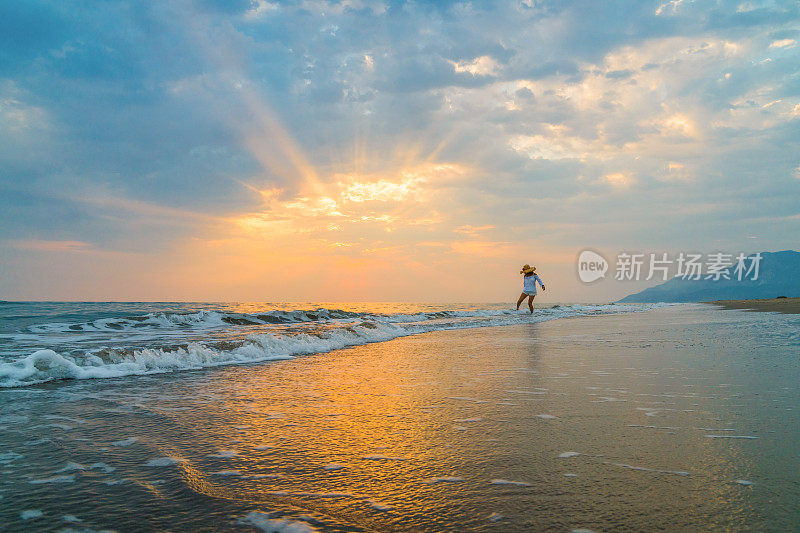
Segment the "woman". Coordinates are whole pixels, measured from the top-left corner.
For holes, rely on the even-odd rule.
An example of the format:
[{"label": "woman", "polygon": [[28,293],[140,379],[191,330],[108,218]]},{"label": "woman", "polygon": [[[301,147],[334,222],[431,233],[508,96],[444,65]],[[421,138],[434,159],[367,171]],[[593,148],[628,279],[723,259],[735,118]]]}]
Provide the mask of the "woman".
[{"label": "woman", "polygon": [[528,300],[528,306],[532,315],[533,313],[533,301],[537,293],[536,283],[538,282],[543,291],[546,290],[544,285],[538,275],[535,273],[536,267],[531,267],[526,264],[521,269],[520,273],[524,275],[524,284],[523,291],[517,302],[516,308],[518,311],[520,306],[527,296]]}]

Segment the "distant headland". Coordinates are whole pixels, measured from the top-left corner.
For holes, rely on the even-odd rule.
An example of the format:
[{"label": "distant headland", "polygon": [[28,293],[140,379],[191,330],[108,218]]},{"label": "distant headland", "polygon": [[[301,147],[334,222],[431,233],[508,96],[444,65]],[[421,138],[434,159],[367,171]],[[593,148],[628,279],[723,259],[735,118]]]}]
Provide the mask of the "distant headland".
[{"label": "distant headland", "polygon": [[627,296],[618,302],[623,303],[676,302],[713,302],[725,300],[773,299],[780,296],[791,297],[800,296],[800,252],[789,250],[777,252],[762,252],[758,278],[737,280],[735,275],[729,275],[730,279],[686,279],[675,277],[661,284]]}]

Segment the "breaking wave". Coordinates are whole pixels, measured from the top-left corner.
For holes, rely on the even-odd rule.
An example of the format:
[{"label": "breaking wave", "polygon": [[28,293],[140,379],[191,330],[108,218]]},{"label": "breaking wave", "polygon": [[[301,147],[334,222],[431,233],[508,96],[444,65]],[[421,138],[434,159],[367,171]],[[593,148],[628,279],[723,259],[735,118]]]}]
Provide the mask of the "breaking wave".
[{"label": "breaking wave", "polygon": [[232,325],[251,325],[286,324],[355,318],[363,314],[333,309],[331,310],[321,308],[314,311],[271,311],[263,313],[228,313],[202,310],[194,313],[174,313],[162,312],[118,318],[103,318],[81,323],[51,323],[29,326],[28,330],[34,333],[116,331],[182,329],[224,327]]},{"label": "breaking wave", "polygon": [[[300,355],[329,352],[337,349],[390,340],[402,336],[438,330],[520,324],[574,316],[641,311],[660,306],[653,304],[619,306],[614,304],[557,306],[538,310],[533,317],[509,310],[442,311],[410,314],[391,314],[360,313],[331,309],[319,309],[312,311],[276,311],[248,314],[201,311],[194,313],[154,313],[124,318],[103,318],[76,324],[58,323],[43,324],[27,327],[29,332],[47,339],[46,334],[108,331],[112,332],[139,331],[143,328],[177,330],[235,328],[240,335],[167,345],[156,334],[152,338],[151,347],[135,348],[126,347],[90,346],[80,349],[39,349],[19,359],[0,363],[0,387],[22,387],[57,380],[111,378],[192,370],[231,364],[244,364],[292,358]],[[263,327],[277,324],[300,324],[301,328],[270,329]],[[245,326],[258,326],[251,332]]]}]

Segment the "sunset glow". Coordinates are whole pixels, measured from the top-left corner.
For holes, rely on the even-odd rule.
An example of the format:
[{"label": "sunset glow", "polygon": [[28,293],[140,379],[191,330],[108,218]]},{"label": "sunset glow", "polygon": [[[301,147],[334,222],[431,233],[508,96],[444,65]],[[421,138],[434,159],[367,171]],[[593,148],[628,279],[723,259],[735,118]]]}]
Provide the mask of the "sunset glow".
[{"label": "sunset glow", "polygon": [[[609,284],[579,286],[573,269],[578,252],[586,247],[614,253],[630,248],[669,250],[702,248],[777,249],[792,247],[786,225],[797,225],[798,164],[797,40],[788,14],[768,31],[751,14],[762,8],[748,3],[722,8],[682,2],[643,4],[626,14],[638,34],[615,31],[621,19],[611,10],[588,14],[573,6],[549,7],[535,3],[426,5],[371,2],[258,3],[227,9],[207,2],[170,4],[147,10],[141,20],[116,7],[81,14],[85,29],[69,26],[60,7],[52,16],[66,24],[62,33],[12,58],[0,79],[0,156],[3,165],[2,288],[8,298],[169,299],[481,299],[493,301],[510,297],[520,264],[536,263],[565,300],[613,298],[630,290]],[[702,22],[724,16],[742,19],[732,26],[704,26]],[[607,33],[587,34],[586,24],[609,29]],[[108,19],[121,31],[103,30]],[[93,67],[80,62],[90,53]]]},{"label": "sunset glow", "polygon": [[13,0],[0,3],[0,429],[0,529],[12,531],[453,532],[795,530],[800,523],[797,442],[800,438],[797,347],[800,328],[800,4],[795,0],[480,0]]}]

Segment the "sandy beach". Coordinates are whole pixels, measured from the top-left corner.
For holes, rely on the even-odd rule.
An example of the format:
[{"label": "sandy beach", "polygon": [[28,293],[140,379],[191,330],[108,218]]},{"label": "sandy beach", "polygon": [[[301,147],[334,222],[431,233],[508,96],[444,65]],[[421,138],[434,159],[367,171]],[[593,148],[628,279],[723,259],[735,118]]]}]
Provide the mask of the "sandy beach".
[{"label": "sandy beach", "polygon": [[702,305],[683,305],[639,313],[569,318],[534,324],[434,332],[284,361],[170,374],[102,380],[75,380],[0,391],[3,406],[0,464],[1,525],[9,531],[112,530],[121,531],[352,531],[789,530],[798,523],[800,421],[795,407],[798,403],[797,318],[792,315],[729,312]]},{"label": "sandy beach", "polygon": [[796,314],[800,313],[800,297],[785,298],[761,299],[733,300],[724,300],[705,302],[707,303],[721,306],[726,309],[741,309],[753,311],[768,312],[775,312],[792,314]]}]

